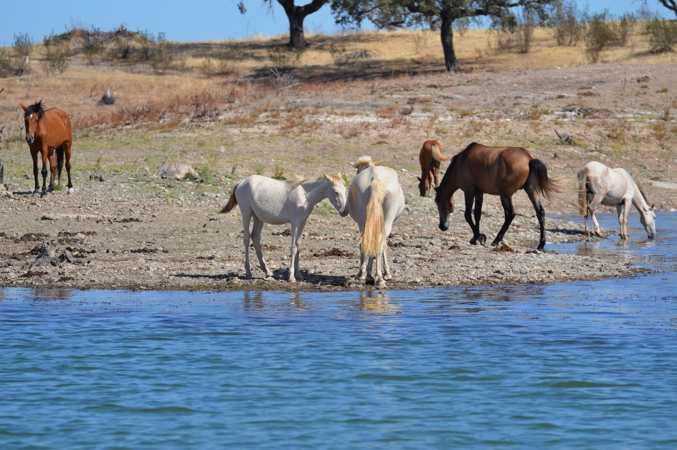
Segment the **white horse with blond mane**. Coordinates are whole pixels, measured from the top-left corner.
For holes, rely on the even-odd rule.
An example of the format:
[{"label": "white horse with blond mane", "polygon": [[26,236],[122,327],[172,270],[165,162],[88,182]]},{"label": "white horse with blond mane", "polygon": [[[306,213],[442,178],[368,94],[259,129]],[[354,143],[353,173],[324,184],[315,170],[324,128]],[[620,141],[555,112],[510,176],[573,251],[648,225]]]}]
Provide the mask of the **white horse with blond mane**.
[{"label": "white horse with blond mane", "polygon": [[[343,215],[347,202],[347,192],[342,178],[340,174],[336,176],[325,175],[315,180],[301,182],[293,184],[259,175],[253,175],[238,183],[234,188],[228,202],[221,212],[226,213],[239,204],[244,232],[245,266],[246,278],[252,278],[249,254],[249,246],[250,236],[253,241],[259,263],[267,278],[272,276],[261,251],[261,234],[264,223],[273,224],[291,223],[291,245],[289,269],[289,281],[294,282],[300,277],[298,247],[306,221],[317,203],[327,198],[337,211]],[[250,234],[250,222],[253,218],[254,223]]]},{"label": "white horse with blond mane", "polygon": [[597,237],[603,235],[594,211],[601,205],[616,206],[620,228],[620,239],[628,239],[629,235],[627,223],[631,204],[640,212],[640,220],[646,231],[649,239],[654,239],[656,232],[654,206],[649,206],[647,199],[643,191],[626,170],[619,168],[610,168],[601,163],[593,161],[586,164],[577,174],[579,186],[579,207],[581,215],[585,215],[585,231],[588,232],[587,225],[588,215],[591,215]]},{"label": "white horse with blond mane", "polygon": [[362,157],[353,165],[357,170],[357,174],[353,179],[349,188],[348,206],[342,215],[349,214],[357,224],[361,235],[360,244],[360,268],[357,276],[362,282],[366,282],[367,275],[375,260],[374,282],[378,287],[385,287],[385,280],[391,279],[391,273],[387,258],[388,249],[387,240],[391,233],[393,225],[401,214],[405,206],[405,196],[398,179],[397,173],[391,168],[374,165],[370,157]]}]

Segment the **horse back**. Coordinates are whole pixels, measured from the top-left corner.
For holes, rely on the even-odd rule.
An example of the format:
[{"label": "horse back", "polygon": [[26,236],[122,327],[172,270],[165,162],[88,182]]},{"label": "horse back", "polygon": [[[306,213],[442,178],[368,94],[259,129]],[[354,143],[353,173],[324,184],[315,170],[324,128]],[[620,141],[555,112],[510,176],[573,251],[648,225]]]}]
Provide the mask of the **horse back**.
[{"label": "horse back", "polygon": [[503,194],[510,195],[523,186],[529,176],[529,162],[532,158],[531,154],[525,149],[520,147],[491,147],[480,144],[472,144],[466,151],[464,160],[467,167],[466,176],[460,187],[478,188],[483,192],[495,195]]}]

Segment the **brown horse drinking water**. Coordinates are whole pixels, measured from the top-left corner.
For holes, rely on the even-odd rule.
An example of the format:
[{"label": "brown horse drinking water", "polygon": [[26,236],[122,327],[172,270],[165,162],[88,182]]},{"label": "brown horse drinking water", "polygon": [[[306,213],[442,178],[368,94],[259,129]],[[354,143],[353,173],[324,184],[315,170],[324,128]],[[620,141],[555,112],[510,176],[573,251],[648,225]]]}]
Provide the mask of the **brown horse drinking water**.
[{"label": "brown horse drinking water", "polygon": [[440,162],[448,160],[450,158],[443,154],[441,143],[437,140],[425,140],[419,152],[419,159],[421,170],[421,177],[418,177],[420,196],[425,197],[430,189],[439,185],[439,174]]},{"label": "brown horse drinking water", "polygon": [[52,191],[54,187],[54,180],[58,165],[58,183],[59,187],[64,160],[68,178],[68,193],[72,192],[73,188],[71,177],[72,131],[70,119],[67,113],[57,108],[43,109],[42,100],[27,107],[20,103],[20,105],[24,112],[24,116],[26,135],[26,140],[29,146],[33,162],[33,170],[35,185],[34,193],[39,193],[38,168],[38,153],[42,159],[42,195],[46,195],[46,180],[48,159],[50,168],[50,177],[49,190]]},{"label": "brown horse drinking water", "polygon": [[[458,189],[463,190],[465,195],[465,218],[474,233],[470,244],[485,244],[486,236],[480,232],[480,220],[484,193],[500,196],[505,215],[505,221],[492,245],[496,245],[501,242],[515,215],[513,208],[511,197],[517,190],[524,189],[527,193],[536,213],[540,227],[540,238],[538,249],[543,249],[545,244],[544,217],[545,213],[538,194],[547,196],[558,190],[552,179],[548,177],[546,165],[538,159],[534,159],[526,149],[517,147],[489,147],[473,142],[461,152],[454,156],[436,193],[435,199],[439,214],[439,228],[443,231],[448,230],[448,214],[453,211],[452,195]],[[474,222],[472,215],[474,203]]]}]

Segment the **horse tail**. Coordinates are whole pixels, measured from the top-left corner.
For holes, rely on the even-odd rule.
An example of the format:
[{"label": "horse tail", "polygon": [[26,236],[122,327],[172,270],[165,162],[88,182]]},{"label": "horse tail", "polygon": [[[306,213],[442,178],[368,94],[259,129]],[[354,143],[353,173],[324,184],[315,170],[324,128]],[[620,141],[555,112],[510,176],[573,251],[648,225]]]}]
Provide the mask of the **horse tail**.
[{"label": "horse tail", "polygon": [[445,155],[442,153],[442,149],[440,143],[437,141],[433,141],[431,145],[431,151],[433,159],[437,161],[445,161],[449,159],[450,157]]},{"label": "horse tail", "polygon": [[578,185],[578,196],[579,214],[583,216],[587,216],[588,212],[587,184],[587,174],[584,168],[577,173]]},{"label": "horse tail", "polygon": [[227,203],[220,212],[221,213],[227,213],[229,212],[237,205],[236,190],[239,185],[239,183],[234,186],[230,197],[228,202]]},{"label": "horse tail", "polygon": [[529,162],[529,174],[527,180],[527,185],[534,191],[544,196],[549,199],[552,193],[560,191],[558,184],[553,178],[549,177],[546,165],[541,161],[537,159],[531,159]]},{"label": "horse tail", "polygon": [[64,162],[64,156],[65,150],[63,146],[61,146],[56,149],[57,163],[57,167],[59,175],[60,174],[62,170]]},{"label": "horse tail", "polygon": [[385,195],[382,182],[375,177],[371,183],[370,195],[366,209],[366,218],[363,232],[361,238],[361,251],[368,256],[374,257],[378,257],[383,247],[383,243],[385,232],[383,204],[383,199]]}]

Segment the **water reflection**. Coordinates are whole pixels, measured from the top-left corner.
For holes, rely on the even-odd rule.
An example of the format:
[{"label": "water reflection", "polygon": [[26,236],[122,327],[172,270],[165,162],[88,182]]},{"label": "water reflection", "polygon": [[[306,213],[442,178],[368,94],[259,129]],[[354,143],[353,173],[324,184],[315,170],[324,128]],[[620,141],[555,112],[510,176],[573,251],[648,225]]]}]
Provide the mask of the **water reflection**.
[{"label": "water reflection", "polygon": [[359,292],[359,309],[368,313],[385,314],[391,314],[400,312],[400,306],[390,303],[390,298],[388,295],[387,291],[377,290],[364,290]]},{"label": "water reflection", "polygon": [[32,295],[33,299],[38,300],[66,300],[70,299],[73,295],[73,290],[68,288],[39,287],[37,287],[32,289]]},{"label": "water reflection", "polygon": [[263,291],[254,291],[244,290],[243,293],[243,307],[245,310],[256,309],[263,309],[265,305],[263,298]]}]

